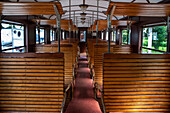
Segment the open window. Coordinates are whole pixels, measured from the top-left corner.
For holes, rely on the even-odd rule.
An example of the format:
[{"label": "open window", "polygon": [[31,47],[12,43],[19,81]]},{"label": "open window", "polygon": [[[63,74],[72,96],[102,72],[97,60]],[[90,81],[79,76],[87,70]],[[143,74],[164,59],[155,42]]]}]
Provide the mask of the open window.
[{"label": "open window", "polygon": [[142,53],[150,53],[148,54],[155,53],[163,53],[167,51],[167,26],[158,26],[154,27],[147,27],[143,28],[143,34],[142,49]]},{"label": "open window", "polygon": [[54,41],[54,30],[52,28],[50,31],[50,41]]},{"label": "open window", "polygon": [[40,39],[39,37],[38,28],[36,28],[36,44],[44,43],[45,39],[44,41],[44,32],[45,34],[44,29],[40,28]]},{"label": "open window", "polygon": [[1,23],[2,28],[1,31],[1,41],[2,51],[5,52],[24,52],[24,26],[22,25],[10,23]]}]

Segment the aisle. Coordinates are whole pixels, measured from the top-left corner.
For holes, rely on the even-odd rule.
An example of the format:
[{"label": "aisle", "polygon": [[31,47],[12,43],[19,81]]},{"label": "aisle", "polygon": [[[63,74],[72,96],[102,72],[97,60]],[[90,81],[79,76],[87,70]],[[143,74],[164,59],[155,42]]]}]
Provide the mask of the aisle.
[{"label": "aisle", "polygon": [[65,113],[102,113],[99,106],[98,102],[94,99],[94,94],[93,90],[92,79],[90,79],[90,70],[88,68],[86,55],[82,55],[84,54],[80,55],[79,64],[78,73],[76,77],[76,80],[74,90],[74,96],[73,100],[69,103],[68,108],[67,108]]}]

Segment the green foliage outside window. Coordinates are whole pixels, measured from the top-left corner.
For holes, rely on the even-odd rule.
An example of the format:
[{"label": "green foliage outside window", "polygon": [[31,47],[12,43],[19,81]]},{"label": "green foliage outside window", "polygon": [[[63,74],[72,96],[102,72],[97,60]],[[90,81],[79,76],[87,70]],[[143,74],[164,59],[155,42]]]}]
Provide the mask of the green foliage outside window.
[{"label": "green foliage outside window", "polygon": [[123,44],[127,44],[127,30],[122,30],[122,42]]},{"label": "green foliage outside window", "polygon": [[[152,34],[153,32],[152,38],[152,49],[163,50],[161,51],[166,51],[167,47],[167,26],[159,26],[157,27],[152,27]],[[149,28],[144,28],[143,33],[143,47],[148,47],[148,42]],[[156,39],[153,38],[154,36],[155,33],[156,35]],[[154,53],[156,52],[151,52]]]}]

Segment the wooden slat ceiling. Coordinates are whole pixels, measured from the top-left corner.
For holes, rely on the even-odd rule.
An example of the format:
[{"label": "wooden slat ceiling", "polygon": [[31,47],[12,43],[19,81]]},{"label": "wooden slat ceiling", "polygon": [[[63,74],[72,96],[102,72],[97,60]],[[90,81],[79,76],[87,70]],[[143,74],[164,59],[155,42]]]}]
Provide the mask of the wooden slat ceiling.
[{"label": "wooden slat ceiling", "polygon": [[160,17],[170,16],[170,4],[161,4],[149,3],[151,4],[145,3],[124,3],[110,2],[106,15],[108,15],[111,10],[111,8],[115,5],[116,7],[115,12],[114,10],[113,15],[119,15],[134,16],[145,16]]},{"label": "wooden slat ceiling", "polygon": [[[49,25],[54,27],[55,29],[57,26],[57,24],[55,19],[50,19],[52,20],[48,19],[33,19],[32,21],[40,24],[41,25]],[[69,24],[70,20],[61,20],[61,29],[63,29],[67,31],[69,31]],[[73,26],[77,29],[77,27],[73,25],[72,21],[71,19],[71,29],[73,32]]]},{"label": "wooden slat ceiling", "polygon": [[59,11],[59,12],[61,15],[64,14],[61,4],[62,3],[56,2],[0,2],[0,14],[3,15],[55,15],[55,11],[53,7],[53,5],[54,3],[57,7]]}]

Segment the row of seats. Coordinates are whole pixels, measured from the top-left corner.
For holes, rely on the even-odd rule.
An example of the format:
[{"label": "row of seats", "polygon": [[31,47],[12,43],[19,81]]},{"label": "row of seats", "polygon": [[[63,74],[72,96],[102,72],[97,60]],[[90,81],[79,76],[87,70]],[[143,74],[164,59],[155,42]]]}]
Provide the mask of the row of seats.
[{"label": "row of seats", "polygon": [[[70,86],[70,82],[73,82],[73,65],[76,61],[77,54],[79,50],[78,47],[78,41],[70,44],[66,42],[69,40],[64,40],[66,41],[61,41],[61,51],[62,52],[58,53],[58,44],[41,45],[37,45],[35,48],[36,53],[1,53],[0,56],[0,72],[1,70],[0,77],[0,112],[17,112],[15,113],[22,112],[29,113],[33,112],[40,113],[44,112],[47,113],[59,113],[63,112],[63,105],[67,100],[64,101],[63,99],[67,94],[71,95],[69,92],[65,94],[65,89],[69,90],[67,89],[72,86]],[[69,91],[73,91],[70,88]],[[66,85],[68,86],[66,89]]]},{"label": "row of seats", "polygon": [[34,112],[60,112],[61,110],[61,105],[63,100],[64,94],[64,60],[64,54],[62,53],[23,53],[13,54],[5,53],[1,53],[0,56],[0,108],[0,112]]},{"label": "row of seats", "polygon": [[[102,95],[98,94],[103,100],[105,106],[103,110],[105,112],[137,112],[135,113],[144,112],[154,113],[157,112],[170,112],[169,105],[170,107],[170,91],[169,87],[170,81],[170,65],[169,67],[170,59],[170,55],[166,54],[155,55],[139,54],[132,54],[132,47],[127,45],[111,45],[110,49],[110,53],[108,53],[108,46],[104,44],[103,45],[93,45],[94,51],[94,67],[94,74],[95,72],[94,78],[94,82],[98,83],[102,91]],[[92,56],[90,52],[88,54],[89,57]]]},{"label": "row of seats", "polygon": [[[60,51],[63,52],[64,52],[65,66],[64,64],[65,68],[65,72],[64,70],[65,78],[65,85],[67,86],[73,79],[73,66],[76,62],[76,60],[78,53],[79,50],[78,45],[78,41],[77,39],[74,43],[72,38],[71,42],[70,44],[68,39],[66,40],[61,41],[60,46]],[[58,42],[56,42],[58,41],[54,42],[51,44],[41,45],[37,45],[35,48],[35,52],[40,53],[49,53],[49,52],[53,53],[58,52]]]}]

